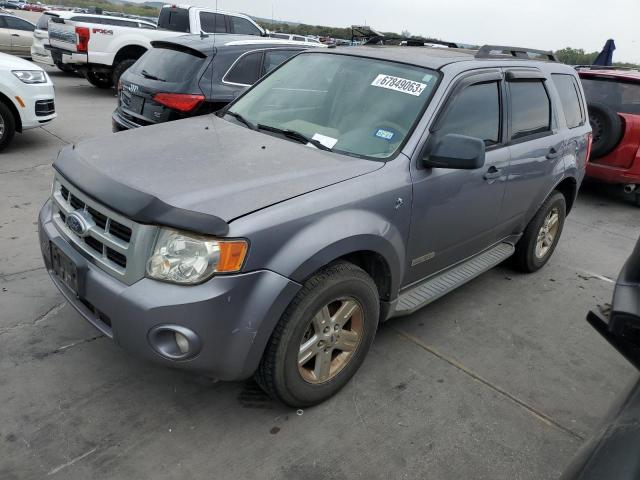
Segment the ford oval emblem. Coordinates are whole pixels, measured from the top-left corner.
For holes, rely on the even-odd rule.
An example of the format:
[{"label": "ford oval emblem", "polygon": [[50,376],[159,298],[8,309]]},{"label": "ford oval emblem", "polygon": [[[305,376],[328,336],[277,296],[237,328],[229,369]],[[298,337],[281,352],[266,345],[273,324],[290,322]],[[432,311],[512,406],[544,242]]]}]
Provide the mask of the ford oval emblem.
[{"label": "ford oval emblem", "polygon": [[81,214],[77,212],[73,212],[66,217],[66,224],[69,229],[73,232],[79,236],[84,236],[87,232],[89,228],[88,224]]}]

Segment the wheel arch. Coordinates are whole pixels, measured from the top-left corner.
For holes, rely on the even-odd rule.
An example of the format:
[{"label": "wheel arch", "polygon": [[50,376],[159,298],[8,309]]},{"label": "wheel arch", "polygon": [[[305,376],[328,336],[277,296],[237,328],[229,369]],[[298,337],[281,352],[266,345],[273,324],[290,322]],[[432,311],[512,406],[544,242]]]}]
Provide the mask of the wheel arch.
[{"label": "wheel arch", "polygon": [[136,44],[125,46],[119,49],[114,58],[113,66],[115,67],[118,63],[124,60],[129,59],[137,60],[139,58],[149,49],[147,48]]},{"label": "wheel arch", "polygon": [[0,93],[0,101],[7,106],[12,113],[14,117],[15,123],[15,128],[17,132],[22,133],[22,124],[20,115],[18,109],[10,98],[1,92]]},{"label": "wheel arch", "polygon": [[566,206],[566,213],[568,214],[571,210],[575,202],[577,195],[578,186],[577,185],[577,180],[573,177],[566,177],[556,185],[551,193],[557,191],[563,194],[565,198]]}]

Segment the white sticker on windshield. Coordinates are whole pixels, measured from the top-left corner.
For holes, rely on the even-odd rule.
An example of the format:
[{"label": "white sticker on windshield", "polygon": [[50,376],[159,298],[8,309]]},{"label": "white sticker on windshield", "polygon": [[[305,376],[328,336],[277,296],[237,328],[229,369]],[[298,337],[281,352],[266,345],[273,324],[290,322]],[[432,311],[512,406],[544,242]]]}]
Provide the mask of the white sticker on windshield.
[{"label": "white sticker on windshield", "polygon": [[[338,141],[338,139],[337,139],[317,133],[313,135],[312,139],[317,141],[319,142],[326,147],[331,149],[335,146]],[[308,144],[309,146],[313,146],[312,144]]]},{"label": "white sticker on windshield", "polygon": [[415,96],[419,96],[425,90],[428,85],[427,84],[389,75],[379,74],[370,85],[388,89]]}]

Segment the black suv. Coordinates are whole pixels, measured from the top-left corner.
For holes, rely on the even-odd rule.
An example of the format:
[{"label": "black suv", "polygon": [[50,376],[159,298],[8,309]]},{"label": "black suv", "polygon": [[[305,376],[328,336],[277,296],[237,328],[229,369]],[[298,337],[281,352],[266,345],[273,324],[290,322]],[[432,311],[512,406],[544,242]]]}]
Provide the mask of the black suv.
[{"label": "black suv", "polygon": [[154,48],[145,53],[133,66],[122,75],[118,87],[118,106],[112,116],[113,132],[214,112],[236,99],[244,90],[292,56],[313,46],[302,42],[284,41],[276,39],[258,39],[254,36],[224,35],[188,35],[167,41],[151,42]]}]

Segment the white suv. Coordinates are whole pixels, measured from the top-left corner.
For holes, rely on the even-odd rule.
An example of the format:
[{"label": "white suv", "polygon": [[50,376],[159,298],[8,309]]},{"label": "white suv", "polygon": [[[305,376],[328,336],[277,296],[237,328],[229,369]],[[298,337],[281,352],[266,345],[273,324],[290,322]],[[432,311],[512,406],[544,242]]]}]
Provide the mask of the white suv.
[{"label": "white suv", "polygon": [[44,70],[33,63],[11,55],[0,53],[0,150],[4,149],[11,141],[16,131],[21,132],[25,130],[42,126],[56,118],[53,84]]}]

